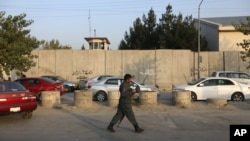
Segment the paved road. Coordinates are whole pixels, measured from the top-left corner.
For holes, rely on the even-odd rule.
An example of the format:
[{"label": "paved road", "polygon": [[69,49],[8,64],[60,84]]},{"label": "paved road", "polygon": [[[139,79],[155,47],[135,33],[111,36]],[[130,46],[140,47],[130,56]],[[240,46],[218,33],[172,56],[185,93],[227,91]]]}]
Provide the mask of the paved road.
[{"label": "paved road", "polygon": [[173,106],[172,107],[169,93],[163,93],[158,101],[160,102],[157,106],[149,107],[134,106],[133,108],[140,126],[146,130],[142,133],[134,133],[133,127],[126,118],[123,121],[119,128],[115,127],[116,133],[111,133],[105,130],[113,115],[117,109],[106,106],[106,103],[93,102],[93,108],[89,109],[80,109],[73,106],[73,93],[69,93],[61,97],[62,102],[61,106],[53,109],[44,108],[40,106],[34,111],[32,119],[22,119],[19,114],[9,115],[0,115],[0,141],[76,141],[93,140],[108,141],[112,140],[117,141],[137,141],[141,140],[150,141],[154,140],[185,141],[191,140],[194,141],[229,141],[229,124],[250,124],[250,102],[245,102],[240,104],[230,103],[228,106],[221,108],[210,106],[203,102],[196,102],[193,107],[185,109]]}]

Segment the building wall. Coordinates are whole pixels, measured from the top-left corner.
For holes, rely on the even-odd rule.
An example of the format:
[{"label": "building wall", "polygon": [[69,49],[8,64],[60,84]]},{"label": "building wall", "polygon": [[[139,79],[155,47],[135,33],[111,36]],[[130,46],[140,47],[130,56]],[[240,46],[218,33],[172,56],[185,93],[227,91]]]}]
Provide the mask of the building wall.
[{"label": "building wall", "polygon": [[242,51],[243,49],[241,47],[237,46],[237,43],[239,43],[243,42],[243,39],[250,39],[250,37],[248,37],[242,33],[241,32],[231,31],[220,31],[219,34],[219,51]]},{"label": "building wall", "polygon": [[[243,33],[234,30],[236,29],[231,25],[226,26],[221,24],[216,23],[202,19],[200,21],[200,34],[206,38],[208,44],[208,48],[209,48],[213,51],[242,51],[242,48],[237,46],[236,44],[239,43],[243,42],[243,39],[249,39],[249,36],[243,34]],[[198,21],[196,18],[195,23],[197,29],[198,26]]]},{"label": "building wall", "polygon": [[[111,74],[119,76],[122,76],[126,73],[130,73],[135,76],[135,80],[140,83],[151,84],[156,84],[162,89],[171,89],[173,85],[184,84],[197,78],[198,69],[197,66],[197,53],[186,50],[115,50],[111,51],[99,50],[36,50],[32,52],[40,57],[34,60],[38,64],[27,72],[26,73],[27,77],[32,76],[40,76],[46,74],[55,74],[76,82],[79,81],[78,77],[83,76],[92,77],[99,74]],[[201,52],[202,60],[200,64],[200,77],[205,77],[211,75],[212,71],[225,70],[230,70],[250,72],[250,71],[246,69],[247,63],[240,60],[240,52],[234,51],[230,51],[228,52]],[[89,72],[86,74],[82,73],[84,72]]]},{"label": "building wall", "polygon": [[213,51],[218,51],[219,49],[219,43],[218,38],[219,40],[219,34],[218,30],[219,26],[217,24],[201,21],[200,23],[201,31],[200,29],[200,33],[203,37],[204,35],[206,39],[208,44],[208,48]]}]

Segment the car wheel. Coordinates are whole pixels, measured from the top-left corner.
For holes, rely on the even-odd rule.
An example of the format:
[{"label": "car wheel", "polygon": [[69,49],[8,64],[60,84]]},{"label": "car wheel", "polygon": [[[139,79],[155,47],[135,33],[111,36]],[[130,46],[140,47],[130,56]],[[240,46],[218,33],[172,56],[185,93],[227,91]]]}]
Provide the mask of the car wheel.
[{"label": "car wheel", "polygon": [[32,116],[32,112],[23,112],[22,118],[23,117],[25,119],[30,119]]},{"label": "car wheel", "polygon": [[40,93],[36,95],[36,98],[37,102],[41,103],[42,99],[41,93]]},{"label": "car wheel", "polygon": [[103,91],[98,91],[95,96],[95,99],[98,101],[106,101],[107,99],[107,94]]},{"label": "car wheel", "polygon": [[238,92],[236,93],[235,93],[231,96],[231,100],[234,101],[244,101],[244,98],[243,94],[242,94]]},{"label": "car wheel", "polygon": [[191,92],[191,100],[193,101],[197,101],[197,95],[193,92]]}]

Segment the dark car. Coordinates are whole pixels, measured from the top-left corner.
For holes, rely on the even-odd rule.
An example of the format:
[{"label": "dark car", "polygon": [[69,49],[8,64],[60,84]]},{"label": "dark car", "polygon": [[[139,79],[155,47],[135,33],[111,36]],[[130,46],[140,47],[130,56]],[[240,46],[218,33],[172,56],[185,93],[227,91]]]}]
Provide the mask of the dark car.
[{"label": "dark car", "polygon": [[15,81],[20,83],[27,89],[31,92],[35,93],[36,96],[39,100],[40,98],[42,90],[43,91],[60,91],[60,95],[63,95],[65,92],[63,84],[63,82],[57,82],[47,78],[39,77],[32,77],[28,78],[23,78],[15,80]]},{"label": "dark car", "polygon": [[32,117],[32,113],[37,107],[36,97],[35,97],[34,93],[30,92],[21,85],[20,83],[8,81],[2,81],[4,82],[0,82],[0,114],[18,113],[22,113],[23,118],[27,118],[28,119]]},{"label": "dark car", "polygon": [[60,76],[56,75],[44,75],[40,77],[48,78],[55,81],[62,82],[63,82],[64,87],[66,91],[71,92],[75,90],[79,89],[79,88],[78,84],[67,80]]}]

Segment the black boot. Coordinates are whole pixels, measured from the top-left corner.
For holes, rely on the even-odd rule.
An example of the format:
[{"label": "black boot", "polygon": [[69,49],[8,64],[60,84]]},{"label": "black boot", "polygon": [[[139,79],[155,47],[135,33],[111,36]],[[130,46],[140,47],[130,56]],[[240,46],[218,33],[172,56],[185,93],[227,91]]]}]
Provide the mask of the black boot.
[{"label": "black boot", "polygon": [[107,130],[111,132],[115,132],[114,128],[112,127],[115,125],[110,123],[107,128]]},{"label": "black boot", "polygon": [[136,134],[137,133],[139,133],[144,131],[145,130],[141,128],[137,125],[139,124],[135,124],[134,126]]}]

